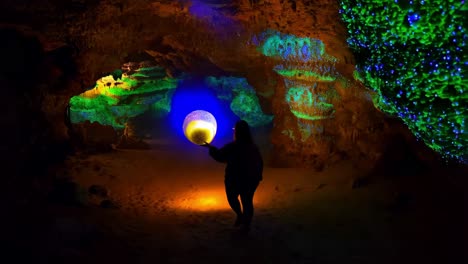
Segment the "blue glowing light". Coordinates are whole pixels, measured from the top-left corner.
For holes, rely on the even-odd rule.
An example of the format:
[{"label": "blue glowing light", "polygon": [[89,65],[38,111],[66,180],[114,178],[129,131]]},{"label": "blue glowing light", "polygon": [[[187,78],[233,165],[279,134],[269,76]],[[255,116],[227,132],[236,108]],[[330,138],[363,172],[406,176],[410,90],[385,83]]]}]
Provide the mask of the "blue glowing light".
[{"label": "blue glowing light", "polygon": [[193,16],[201,19],[205,18],[209,18],[216,14],[216,11],[208,5],[202,2],[203,1],[194,0],[188,10],[189,10],[189,13]]},{"label": "blue glowing light", "polygon": [[240,24],[233,19],[228,16],[224,13],[218,10],[216,6],[212,1],[200,0],[192,0],[188,10],[190,15],[197,19],[203,21],[210,31],[216,33],[220,37],[227,36],[231,36],[239,32],[240,28]]},{"label": "blue glowing light", "polygon": [[186,79],[180,83],[172,98],[172,110],[168,117],[173,128],[177,135],[184,141],[188,142],[184,134],[183,127],[183,123],[186,116],[193,111],[198,110],[204,110],[209,112],[216,118],[217,124],[217,129],[216,136],[212,142],[216,145],[224,144],[228,140],[232,139],[232,128],[237,120],[239,119],[230,109],[228,103],[220,101],[212,90],[204,85],[203,81],[197,81],[190,79]]}]

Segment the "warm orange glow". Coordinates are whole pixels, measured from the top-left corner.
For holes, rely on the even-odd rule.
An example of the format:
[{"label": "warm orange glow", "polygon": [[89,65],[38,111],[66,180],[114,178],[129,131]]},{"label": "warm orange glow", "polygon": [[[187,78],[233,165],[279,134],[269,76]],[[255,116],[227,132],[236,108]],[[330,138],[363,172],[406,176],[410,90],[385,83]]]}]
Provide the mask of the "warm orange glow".
[{"label": "warm orange glow", "polygon": [[178,209],[197,211],[225,210],[229,210],[229,206],[226,200],[224,189],[220,189],[218,190],[206,190],[198,192],[193,193],[188,193],[184,195],[181,195],[182,198],[174,202],[174,207]]},{"label": "warm orange glow", "polygon": [[201,197],[203,198],[199,198],[194,204],[197,208],[206,209],[212,208],[216,208],[219,203],[220,203],[216,197]]},{"label": "warm orange glow", "polygon": [[[208,211],[215,211],[226,210],[230,211],[231,209],[227,201],[224,186],[219,186],[215,187],[209,186],[201,186],[195,190],[192,189],[185,192],[174,194],[177,198],[173,200],[170,204],[172,208],[177,210],[192,211],[199,211],[203,212]],[[254,200],[254,205],[259,206],[262,202],[262,193],[255,193]],[[240,196],[239,199],[240,202]]]}]

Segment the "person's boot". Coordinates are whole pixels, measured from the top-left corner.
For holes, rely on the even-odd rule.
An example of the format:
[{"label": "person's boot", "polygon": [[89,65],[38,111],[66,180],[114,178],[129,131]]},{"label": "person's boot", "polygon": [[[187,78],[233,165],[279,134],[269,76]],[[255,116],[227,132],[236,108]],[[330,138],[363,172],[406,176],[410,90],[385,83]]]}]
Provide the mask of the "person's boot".
[{"label": "person's boot", "polygon": [[249,233],[250,229],[250,225],[242,224],[240,230],[241,233],[245,234]]},{"label": "person's boot", "polygon": [[238,214],[234,224],[234,227],[238,227],[242,225],[243,221],[243,219],[242,214]]},{"label": "person's boot", "polygon": [[243,233],[248,233],[250,230],[251,218],[247,217],[244,215],[240,230]]}]

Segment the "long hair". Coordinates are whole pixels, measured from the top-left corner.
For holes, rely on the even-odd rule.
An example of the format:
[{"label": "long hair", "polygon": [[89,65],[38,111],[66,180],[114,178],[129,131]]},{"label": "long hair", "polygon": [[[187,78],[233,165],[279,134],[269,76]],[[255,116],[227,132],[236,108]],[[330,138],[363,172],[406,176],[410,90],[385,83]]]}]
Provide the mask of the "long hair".
[{"label": "long hair", "polygon": [[246,121],[242,120],[241,120],[237,122],[235,126],[235,135],[236,141],[246,143],[253,143],[252,135],[251,134],[250,127]]}]

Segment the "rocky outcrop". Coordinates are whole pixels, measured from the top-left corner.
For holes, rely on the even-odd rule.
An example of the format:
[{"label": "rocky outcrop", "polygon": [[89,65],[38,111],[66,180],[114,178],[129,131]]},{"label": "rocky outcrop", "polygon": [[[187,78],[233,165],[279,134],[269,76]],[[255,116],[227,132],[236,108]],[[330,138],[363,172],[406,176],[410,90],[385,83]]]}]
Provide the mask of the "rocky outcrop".
[{"label": "rocky outcrop", "polygon": [[84,149],[90,152],[94,153],[101,152],[107,152],[113,149],[112,145],[117,143],[119,136],[116,130],[112,126],[108,126],[102,125],[96,122],[91,122],[87,121],[82,123],[77,124],[73,124],[71,130],[71,138],[74,142],[75,146],[79,146],[79,151]]},{"label": "rocky outcrop", "polygon": [[[353,79],[354,58],[346,43],[346,31],[340,20],[338,3],[334,1],[286,1],[282,0],[234,1],[146,1],[107,0],[103,1],[33,1],[32,5],[26,6],[2,2],[1,6],[9,15],[2,19],[2,23],[15,24],[17,29],[36,35],[47,53],[66,51],[62,57],[70,59],[72,63],[61,64],[55,61],[50,72],[56,72],[55,79],[61,89],[47,92],[42,107],[51,129],[58,138],[66,138],[66,128],[62,117],[70,97],[81,93],[101,78],[130,61],[153,60],[154,64],[165,68],[169,77],[176,78],[185,73],[202,76],[231,76],[245,78],[256,91],[263,114],[274,114],[272,140],[279,155],[277,164],[288,166],[314,166],[320,168],[337,160],[347,158],[372,162],[378,158],[384,143],[383,139],[389,130],[384,115],[375,109],[365,88]],[[294,36],[300,39],[310,39],[320,56],[326,53],[328,66],[323,60],[312,59],[292,62],[283,56],[269,56],[262,52],[254,39],[269,30],[284,36]],[[320,79],[309,70],[323,68],[329,67],[332,79]],[[300,100],[287,102],[293,96]],[[71,71],[67,65],[74,65]],[[287,65],[281,69],[277,65]]]},{"label": "rocky outcrop", "polygon": [[70,99],[69,110],[69,117],[72,123],[80,123],[87,120],[105,125],[109,125],[117,129],[123,129],[128,121],[133,118],[146,112],[151,111],[162,116],[166,115],[171,110],[171,98],[174,91],[177,86],[177,79],[167,77],[164,68],[153,66],[149,63],[127,63],[123,65],[124,71],[117,70],[107,76],[99,79],[94,87],[79,95],[75,96]]}]

